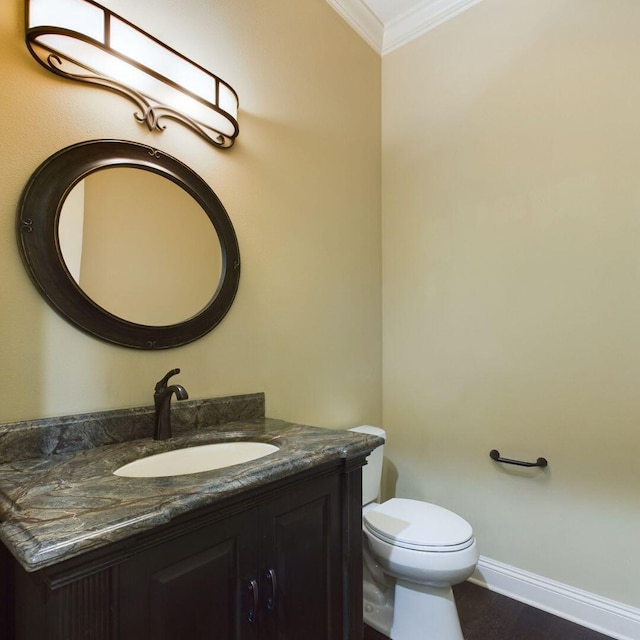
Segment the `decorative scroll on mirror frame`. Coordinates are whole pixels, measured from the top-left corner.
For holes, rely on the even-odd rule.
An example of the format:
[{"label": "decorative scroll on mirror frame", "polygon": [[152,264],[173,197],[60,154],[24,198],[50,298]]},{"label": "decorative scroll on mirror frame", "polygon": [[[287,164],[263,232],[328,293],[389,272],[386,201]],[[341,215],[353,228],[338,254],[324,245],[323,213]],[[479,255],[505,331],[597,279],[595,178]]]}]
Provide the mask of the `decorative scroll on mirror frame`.
[{"label": "decorative scroll on mirror frame", "polygon": [[[95,337],[117,345],[139,349],[163,349],[180,346],[199,339],[217,326],[230,309],[238,289],[240,274],[240,257],[237,239],[230,219],[220,200],[204,180],[180,161],[153,148],[133,142],[114,140],[95,140],[72,145],[59,151],[43,162],[33,174],[24,189],[18,211],[17,225],[18,247],[27,271],[38,290],[52,308],[74,326]],[[205,275],[217,283],[209,301],[201,310],[180,321],[166,325],[149,325],[131,321],[108,311],[86,294],[71,274],[62,253],[59,232],[60,215],[67,196],[77,184],[92,174],[109,168],[131,168],[151,172],[177,185],[200,206],[213,226],[219,243],[219,272]],[[175,292],[161,282],[149,282],[148,287],[171,297]],[[175,256],[158,255],[158,260],[173,260]],[[180,223],[180,212],[175,210],[175,218]]]}]

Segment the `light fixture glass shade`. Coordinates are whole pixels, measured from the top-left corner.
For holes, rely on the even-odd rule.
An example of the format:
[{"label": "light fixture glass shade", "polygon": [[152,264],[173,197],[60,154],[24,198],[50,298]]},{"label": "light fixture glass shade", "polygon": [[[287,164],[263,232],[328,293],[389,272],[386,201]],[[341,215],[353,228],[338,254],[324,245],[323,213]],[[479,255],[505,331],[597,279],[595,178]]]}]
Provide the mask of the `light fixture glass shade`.
[{"label": "light fixture glass shade", "polygon": [[170,118],[189,126],[206,139],[219,147],[231,147],[239,132],[237,120],[238,104],[237,94],[229,84],[108,9],[91,0],[26,0],[26,44],[35,59],[47,69],[61,76],[106,87],[125,95],[135,102],[141,111],[134,116],[151,129],[161,130],[165,128],[160,120]]}]

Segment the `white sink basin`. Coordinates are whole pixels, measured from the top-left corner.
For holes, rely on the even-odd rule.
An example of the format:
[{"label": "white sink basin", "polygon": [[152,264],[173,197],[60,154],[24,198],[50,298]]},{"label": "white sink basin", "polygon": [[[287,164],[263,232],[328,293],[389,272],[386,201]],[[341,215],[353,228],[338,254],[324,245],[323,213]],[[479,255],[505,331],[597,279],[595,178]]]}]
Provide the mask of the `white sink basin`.
[{"label": "white sink basin", "polygon": [[114,471],[115,475],[127,477],[163,477],[192,474],[217,469],[223,468],[261,458],[277,451],[278,447],[270,444],[259,442],[228,442],[183,448],[142,458],[122,466]]}]

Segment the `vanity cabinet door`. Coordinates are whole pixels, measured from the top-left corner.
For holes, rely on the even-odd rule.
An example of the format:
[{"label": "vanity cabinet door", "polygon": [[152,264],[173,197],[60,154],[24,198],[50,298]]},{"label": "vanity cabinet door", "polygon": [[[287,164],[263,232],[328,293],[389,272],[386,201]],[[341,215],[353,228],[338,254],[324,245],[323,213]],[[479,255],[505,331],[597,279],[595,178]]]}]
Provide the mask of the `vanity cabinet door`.
[{"label": "vanity cabinet door", "polygon": [[260,546],[260,589],[262,604],[262,640],[337,640],[343,637],[342,625],[343,615],[343,587],[340,492],[340,479],[337,474],[321,480],[316,480],[289,488],[285,494],[266,501],[259,508]]},{"label": "vanity cabinet door", "polygon": [[120,640],[257,640],[259,636],[253,593],[257,559],[257,526],[255,509],[202,527],[139,553],[122,564],[119,570]]}]

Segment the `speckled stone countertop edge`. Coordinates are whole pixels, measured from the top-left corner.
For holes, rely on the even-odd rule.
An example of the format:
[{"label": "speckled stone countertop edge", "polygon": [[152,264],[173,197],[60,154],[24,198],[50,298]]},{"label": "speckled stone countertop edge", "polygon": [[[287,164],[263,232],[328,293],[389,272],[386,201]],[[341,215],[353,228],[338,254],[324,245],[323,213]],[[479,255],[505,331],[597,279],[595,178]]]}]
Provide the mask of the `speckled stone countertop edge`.
[{"label": "speckled stone countertop edge", "polygon": [[[329,461],[363,455],[382,443],[382,439],[370,435],[257,418],[252,420],[231,422],[182,433],[167,441],[158,442],[148,438],[78,449],[61,454],[13,461],[0,465],[0,539],[27,571],[36,571],[163,524],[180,515],[214,504],[220,500],[315,467]],[[277,452],[254,461],[222,469],[189,475],[161,478],[124,478],[112,475],[115,469],[137,458],[180,447],[241,440],[269,442],[279,447]]]}]

